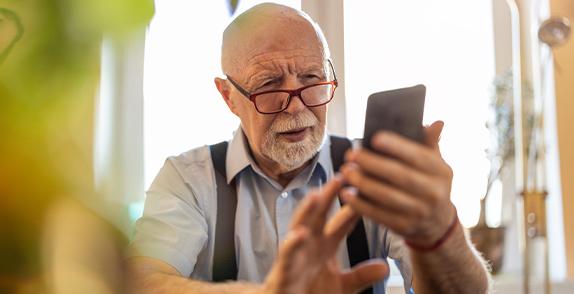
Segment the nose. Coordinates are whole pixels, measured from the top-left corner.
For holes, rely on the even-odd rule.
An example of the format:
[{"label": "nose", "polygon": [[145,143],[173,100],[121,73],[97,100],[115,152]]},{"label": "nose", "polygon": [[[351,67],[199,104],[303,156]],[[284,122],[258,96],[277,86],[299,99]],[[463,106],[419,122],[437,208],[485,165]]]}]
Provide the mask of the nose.
[{"label": "nose", "polygon": [[[286,109],[282,112],[286,112],[292,114],[296,114],[300,112],[306,110],[304,109],[308,107],[303,103],[303,101],[299,94],[298,96],[291,96],[290,99],[289,103]],[[297,89],[303,86],[297,78],[298,77],[292,76],[291,76],[286,77],[286,78],[283,86],[287,89]]]},{"label": "nose", "polygon": [[301,97],[299,95],[297,96],[291,96],[289,103],[287,107],[283,112],[287,112],[291,114],[296,114],[306,109],[307,107],[303,102]]}]

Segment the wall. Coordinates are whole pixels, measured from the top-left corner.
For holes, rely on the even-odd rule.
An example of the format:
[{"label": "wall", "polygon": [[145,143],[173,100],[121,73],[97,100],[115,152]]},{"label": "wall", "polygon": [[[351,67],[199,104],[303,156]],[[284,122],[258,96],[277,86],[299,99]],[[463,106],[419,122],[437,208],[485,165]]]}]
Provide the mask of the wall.
[{"label": "wall", "polygon": [[[564,219],[564,227],[566,248],[567,268],[567,274],[570,278],[574,277],[574,180],[574,136],[574,117],[571,112],[574,111],[574,38],[572,30],[567,43],[554,49],[555,70],[554,69],[556,100],[556,112],[561,176],[562,180],[562,192]],[[565,16],[571,21],[571,27],[574,22],[574,1],[568,0],[550,0],[551,14]]]}]

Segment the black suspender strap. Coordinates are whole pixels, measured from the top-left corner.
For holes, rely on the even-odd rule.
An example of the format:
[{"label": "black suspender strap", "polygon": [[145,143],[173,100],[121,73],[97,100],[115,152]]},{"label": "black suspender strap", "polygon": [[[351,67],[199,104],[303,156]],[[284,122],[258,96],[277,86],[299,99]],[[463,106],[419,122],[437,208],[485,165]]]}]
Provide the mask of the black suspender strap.
[{"label": "black suspender strap", "polygon": [[[237,203],[237,198],[235,181],[233,180],[229,186],[226,182],[226,154],[228,142],[222,142],[210,146],[212,159],[215,171],[217,190],[217,204],[213,274],[213,282],[222,282],[228,280],[236,280],[237,276],[237,263],[235,254],[234,233],[235,219]],[[366,235],[362,218],[357,224],[352,233],[348,235],[346,240],[351,268],[361,262],[369,259],[369,253]],[[351,147],[351,142],[346,138],[334,136],[330,136],[331,144],[331,156],[334,170],[336,173],[344,162],[344,154],[347,149]],[[362,294],[373,293],[372,287],[361,292]]]},{"label": "black suspender strap", "polygon": [[228,185],[226,179],[226,155],[228,142],[221,142],[210,146],[212,159],[215,171],[217,195],[217,206],[214,248],[213,269],[212,273],[214,282],[222,282],[228,280],[236,280],[238,272],[235,252],[234,233],[235,219],[237,203],[236,185],[234,180]]},{"label": "black suspender strap", "polygon": [[[370,259],[368,244],[363,219],[361,218],[352,232],[348,235],[346,240],[350,266],[353,267],[361,262]],[[344,162],[344,155],[347,149],[351,147],[351,142],[346,138],[331,136],[331,155],[333,168],[336,173]],[[372,286],[360,292],[363,294],[372,294],[373,292]],[[341,206],[345,204],[341,202]]]}]

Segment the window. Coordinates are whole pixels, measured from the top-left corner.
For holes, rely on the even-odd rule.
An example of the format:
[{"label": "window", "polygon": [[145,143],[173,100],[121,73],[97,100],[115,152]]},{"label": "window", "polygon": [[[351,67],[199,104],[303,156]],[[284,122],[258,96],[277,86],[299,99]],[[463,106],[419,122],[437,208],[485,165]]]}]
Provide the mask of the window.
[{"label": "window", "polygon": [[429,124],[437,120],[443,120],[445,124],[440,145],[443,157],[455,172],[451,199],[457,207],[461,221],[466,227],[477,223],[480,208],[479,199],[485,194],[489,164],[484,151],[488,146],[488,132],[485,126],[491,85],[494,75],[494,53],[492,21],[492,4],[488,1],[467,1],[445,0],[438,1],[411,0],[407,1],[345,1],[345,65],[348,136],[352,138],[362,137],[367,96],[371,93],[425,83],[427,90],[424,123]]}]

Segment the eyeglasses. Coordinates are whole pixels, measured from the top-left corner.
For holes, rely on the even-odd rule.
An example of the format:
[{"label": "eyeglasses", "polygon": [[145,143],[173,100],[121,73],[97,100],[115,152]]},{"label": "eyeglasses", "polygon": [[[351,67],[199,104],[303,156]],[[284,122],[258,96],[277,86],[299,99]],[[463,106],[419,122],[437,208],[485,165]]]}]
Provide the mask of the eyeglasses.
[{"label": "eyeglasses", "polygon": [[338,85],[333,65],[330,59],[328,59],[333,75],[334,80],[329,82],[321,82],[305,86],[295,90],[280,90],[266,91],[252,94],[246,91],[228,76],[227,78],[237,89],[237,90],[252,102],[253,102],[257,111],[262,114],[272,114],[284,111],[288,106],[292,97],[297,95],[306,107],[315,107],[327,104],[333,99],[335,89]]}]

